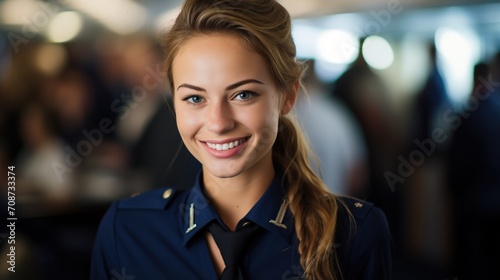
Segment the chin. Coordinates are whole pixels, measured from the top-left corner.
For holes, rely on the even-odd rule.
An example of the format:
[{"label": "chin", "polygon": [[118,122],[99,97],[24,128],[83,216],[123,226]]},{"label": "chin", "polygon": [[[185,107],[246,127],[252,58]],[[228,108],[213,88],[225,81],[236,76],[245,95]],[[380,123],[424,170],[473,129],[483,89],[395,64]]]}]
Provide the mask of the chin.
[{"label": "chin", "polygon": [[206,168],[205,170],[214,176],[220,178],[232,178],[237,176],[241,174],[243,170],[239,169],[227,168],[222,167],[220,168]]},{"label": "chin", "polygon": [[237,171],[219,170],[207,170],[214,176],[220,178],[232,178],[237,176],[241,174],[242,173]]}]

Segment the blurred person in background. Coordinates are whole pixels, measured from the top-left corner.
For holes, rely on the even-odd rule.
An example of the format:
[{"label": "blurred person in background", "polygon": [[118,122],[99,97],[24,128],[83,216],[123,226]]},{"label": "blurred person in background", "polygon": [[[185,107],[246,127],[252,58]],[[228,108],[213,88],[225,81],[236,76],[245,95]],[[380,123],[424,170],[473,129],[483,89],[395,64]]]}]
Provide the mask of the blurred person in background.
[{"label": "blurred person in background", "polygon": [[[489,65],[484,63],[478,63],[474,69],[474,86],[470,97],[467,101],[460,116],[457,115],[452,125],[455,130],[449,152],[448,189],[451,195],[454,212],[454,253],[453,274],[459,279],[493,279],[498,273],[498,267],[500,263],[500,121],[500,76],[498,71],[492,76]],[[492,69],[500,69],[500,56],[496,55]]]},{"label": "blurred person in background", "polygon": [[[446,176],[447,156],[446,152],[451,134],[450,125],[446,120],[448,112],[452,112],[451,103],[440,68],[440,56],[433,41],[422,45],[426,59],[422,64],[426,72],[425,78],[417,88],[414,97],[409,99],[407,140],[398,171],[400,175],[405,171],[407,176],[403,182],[405,221],[412,221],[405,224],[404,255],[411,263],[417,264],[418,270],[414,273],[417,278],[428,274],[445,275],[445,271],[449,263],[449,251],[450,245],[449,234],[450,224],[449,201],[446,189]],[[402,160],[406,161],[404,166]]]},{"label": "blurred person in background", "polygon": [[432,138],[432,130],[437,127],[440,121],[440,118],[445,110],[451,108],[451,101],[447,92],[441,71],[439,69],[439,63],[438,52],[434,43],[428,44],[428,52],[430,64],[430,69],[428,77],[422,88],[418,94],[415,103],[414,115],[413,120],[416,122],[415,127],[414,137],[411,138],[422,139]]},{"label": "blurred person in background", "polygon": [[349,110],[341,103],[334,98],[327,95],[326,85],[319,80],[314,70],[314,61],[310,60],[308,64],[308,73],[304,82],[307,95],[303,94],[299,95],[295,109],[299,123],[304,130],[318,161],[316,166],[315,159],[312,159],[312,165],[325,183],[330,191],[335,194],[342,194],[357,197],[363,197],[366,193],[366,186],[368,178],[366,147],[361,129]]},{"label": "blurred person in background", "polygon": [[20,128],[20,116],[25,103],[32,97],[34,92],[38,92],[39,88],[40,75],[33,62],[37,50],[37,46],[28,46],[22,51],[15,55],[5,54],[7,61],[6,72],[0,82],[0,122],[1,136],[5,142],[8,162],[12,163],[22,148],[22,144]]},{"label": "blurred person in background", "polygon": [[[108,180],[100,180],[97,185],[85,168],[91,166],[99,174],[108,171],[110,166],[102,162],[123,161],[116,153],[103,152],[108,143],[104,140],[97,145],[92,145],[88,155],[82,157],[82,161],[72,166],[67,165],[68,149],[78,152],[77,145],[83,141],[89,141],[83,131],[90,131],[99,127],[99,122],[106,116],[112,115],[106,92],[100,89],[98,77],[90,74],[92,66],[79,64],[84,60],[74,58],[85,54],[90,49],[78,44],[58,45],[46,44],[34,40],[13,56],[4,80],[0,80],[0,117],[1,141],[5,146],[7,165],[16,165],[17,184],[16,195],[16,214],[23,219],[16,227],[19,267],[31,268],[15,274],[22,279],[88,279],[88,266],[93,239],[99,218],[104,210],[99,207],[109,196],[93,196],[91,200],[85,193],[85,187],[92,186],[97,189],[105,189],[114,181]],[[62,60],[60,67],[49,73],[39,67],[40,50],[49,46],[72,54]],[[54,161],[70,169],[59,178],[53,167]],[[117,195],[130,194],[126,184],[121,184]],[[46,55],[43,66],[46,66],[57,59]],[[104,155],[105,159],[98,161],[94,159]],[[113,135],[104,135],[104,137],[112,139]],[[25,265],[25,261],[29,261],[30,265]],[[28,248],[28,253],[22,248]]]},{"label": "blurred person in background", "polygon": [[333,84],[332,96],[341,102],[350,110],[362,129],[362,134],[367,147],[367,155],[368,159],[367,168],[368,179],[365,186],[359,189],[366,191],[360,197],[377,205],[386,213],[390,228],[396,243],[401,236],[401,192],[392,190],[384,176],[385,172],[393,169],[397,164],[397,157],[401,150],[401,138],[396,122],[397,116],[389,98],[388,88],[382,80],[370,67],[364,58],[362,49],[364,38],[360,38],[359,53],[357,58],[349,67]]},{"label": "blurred person in background", "polygon": [[93,105],[94,101],[93,96],[94,89],[92,86],[92,82],[83,70],[74,66],[63,70],[59,76],[55,77],[51,87],[44,90],[43,94],[44,102],[48,104],[55,110],[61,126],[61,134],[69,145],[75,149],[79,141],[83,139],[82,130],[86,128],[90,125],[91,114],[94,109]]},{"label": "blurred person in background", "polygon": [[19,178],[17,182],[17,187],[18,194],[38,199],[43,198],[55,201],[61,201],[68,200],[72,195],[72,185],[71,178],[65,178],[65,180],[61,180],[56,176],[52,167],[55,162],[64,162],[65,151],[64,150],[64,143],[59,137],[58,122],[55,112],[44,106],[44,104],[36,101],[31,101],[24,109],[21,118],[21,133],[24,146],[16,161],[17,171]]}]

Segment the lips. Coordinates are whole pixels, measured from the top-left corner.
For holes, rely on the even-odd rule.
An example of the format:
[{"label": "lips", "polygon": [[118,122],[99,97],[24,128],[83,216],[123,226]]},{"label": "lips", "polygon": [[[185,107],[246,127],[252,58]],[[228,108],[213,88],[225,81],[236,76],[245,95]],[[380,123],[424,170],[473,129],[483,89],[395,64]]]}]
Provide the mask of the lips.
[{"label": "lips", "polygon": [[205,141],[205,142],[209,148],[214,150],[221,151],[226,151],[234,148],[237,147],[245,142],[249,138],[242,138],[237,140],[224,142],[212,143],[214,142]]}]

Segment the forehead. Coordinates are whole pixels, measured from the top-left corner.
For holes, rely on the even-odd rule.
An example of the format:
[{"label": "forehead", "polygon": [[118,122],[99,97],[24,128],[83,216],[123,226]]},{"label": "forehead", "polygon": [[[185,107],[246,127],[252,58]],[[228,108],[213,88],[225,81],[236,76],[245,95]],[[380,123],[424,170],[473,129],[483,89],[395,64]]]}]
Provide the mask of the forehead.
[{"label": "forehead", "polygon": [[185,83],[183,82],[198,83],[197,86],[212,85],[219,83],[225,86],[236,81],[250,78],[257,79],[265,83],[272,83],[272,78],[270,74],[269,68],[264,58],[244,43],[234,35],[220,34],[210,34],[206,35],[200,35],[189,39],[183,43],[173,61],[172,70],[174,84]]}]

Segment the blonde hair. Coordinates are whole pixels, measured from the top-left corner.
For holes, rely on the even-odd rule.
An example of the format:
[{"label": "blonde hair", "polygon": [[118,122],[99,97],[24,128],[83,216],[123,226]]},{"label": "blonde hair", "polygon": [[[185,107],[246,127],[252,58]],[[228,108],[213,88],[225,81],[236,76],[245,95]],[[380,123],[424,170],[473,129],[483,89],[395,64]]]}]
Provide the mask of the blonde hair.
[{"label": "blonde hair", "polygon": [[[195,36],[213,33],[233,34],[249,47],[261,55],[267,61],[278,90],[282,93],[292,92],[295,84],[301,80],[305,67],[295,59],[296,51],[291,34],[291,22],[289,14],[280,4],[273,0],[202,0],[187,0],[174,24],[162,39],[166,50],[165,63],[168,85],[172,93],[174,88],[172,77],[172,62],[183,43]],[[326,187],[319,177],[314,173],[309,163],[310,150],[301,131],[289,115],[281,115],[279,121],[279,129],[276,141],[273,146],[273,162],[284,173],[285,189],[290,208],[295,220],[295,228],[299,241],[300,260],[306,279],[334,279],[337,271],[333,268],[337,263],[333,247],[339,202],[336,197],[328,192]]]}]

